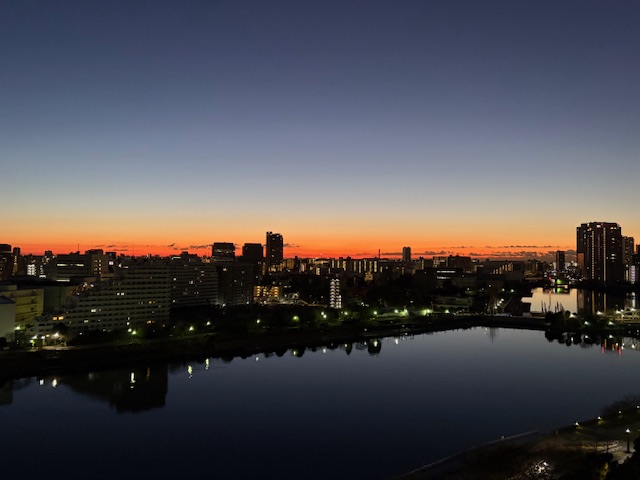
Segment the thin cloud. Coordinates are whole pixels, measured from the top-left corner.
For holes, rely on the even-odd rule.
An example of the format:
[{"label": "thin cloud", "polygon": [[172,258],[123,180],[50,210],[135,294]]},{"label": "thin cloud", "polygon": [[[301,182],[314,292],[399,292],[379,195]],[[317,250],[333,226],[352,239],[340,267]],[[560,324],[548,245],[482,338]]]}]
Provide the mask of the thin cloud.
[{"label": "thin cloud", "polygon": [[426,250],[428,251],[418,252],[412,252],[412,255],[444,255],[452,252],[447,251],[443,250],[439,251],[431,250]]},{"label": "thin cloud", "polygon": [[199,250],[208,249],[212,247],[212,244],[206,244],[202,245],[192,245],[186,248],[186,250]]},{"label": "thin cloud", "polygon": [[497,248],[501,249],[516,248],[521,248],[540,249],[555,248],[558,246],[550,245],[545,245],[541,246],[533,245],[506,245],[508,246],[488,247],[485,248]]}]

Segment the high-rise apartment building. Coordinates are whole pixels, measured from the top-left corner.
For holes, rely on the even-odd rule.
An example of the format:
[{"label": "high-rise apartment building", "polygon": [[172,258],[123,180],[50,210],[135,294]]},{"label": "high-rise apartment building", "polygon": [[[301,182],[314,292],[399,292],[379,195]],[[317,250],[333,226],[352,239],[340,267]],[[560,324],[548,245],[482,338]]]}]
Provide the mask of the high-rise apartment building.
[{"label": "high-rise apartment building", "polygon": [[624,280],[623,247],[621,229],[618,224],[605,222],[589,222],[577,227],[577,248],[576,248],[578,264],[585,279],[605,283],[612,283]]},{"label": "high-rise apartment building", "polygon": [[171,308],[182,307],[209,306],[218,304],[218,275],[215,263],[205,263],[199,258],[191,258],[185,255],[180,255],[182,256],[171,259],[169,266],[171,292]]},{"label": "high-rise apartment building", "polygon": [[231,264],[216,264],[219,285],[218,288],[218,302],[224,306],[242,305],[249,304],[253,301],[253,288],[255,284],[254,266],[248,264],[236,263]]},{"label": "high-rise apartment building", "polygon": [[632,283],[636,283],[636,277],[634,265],[635,251],[635,242],[634,237],[622,236],[622,261],[624,266],[625,274],[624,272],[625,281]]},{"label": "high-rise apartment building", "polygon": [[411,247],[405,246],[402,250],[402,261],[406,263],[410,262],[411,260]]},{"label": "high-rise apartment building", "polygon": [[566,265],[565,256],[565,251],[558,250],[556,253],[555,267],[556,271],[560,272],[565,270]]},{"label": "high-rise apartment building", "polygon": [[330,279],[329,292],[329,307],[331,308],[338,309],[342,308],[341,284],[340,279],[336,278]]},{"label": "high-rise apartment building", "polygon": [[283,253],[284,244],[282,235],[278,233],[266,232],[266,244],[265,263],[267,272],[279,265],[284,258]]}]

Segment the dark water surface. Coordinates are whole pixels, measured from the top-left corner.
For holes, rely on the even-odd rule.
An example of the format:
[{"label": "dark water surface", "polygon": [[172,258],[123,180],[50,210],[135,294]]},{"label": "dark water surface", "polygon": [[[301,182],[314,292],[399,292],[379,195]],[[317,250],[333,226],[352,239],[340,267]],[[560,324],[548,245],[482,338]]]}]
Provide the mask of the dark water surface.
[{"label": "dark water surface", "polygon": [[291,478],[390,478],[455,452],[505,436],[536,429],[549,429],[597,416],[603,406],[640,391],[635,378],[640,369],[640,353],[629,348],[617,352],[600,348],[547,342],[542,331],[476,329],[381,339],[381,350],[374,355],[363,345],[306,351],[300,358],[288,352],[281,357],[260,355],[228,362],[216,359],[181,365],[163,365],[42,379],[31,378],[8,383],[0,389],[0,422],[3,438],[0,459],[3,478],[227,478],[232,479]]}]

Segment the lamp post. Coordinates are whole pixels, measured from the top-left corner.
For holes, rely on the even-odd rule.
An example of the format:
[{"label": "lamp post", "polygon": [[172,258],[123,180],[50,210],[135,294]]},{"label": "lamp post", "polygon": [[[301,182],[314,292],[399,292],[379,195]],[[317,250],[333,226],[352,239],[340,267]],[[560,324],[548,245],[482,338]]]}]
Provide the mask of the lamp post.
[{"label": "lamp post", "polygon": [[625,432],[626,433],[627,447],[626,453],[630,453],[630,431],[628,427]]}]

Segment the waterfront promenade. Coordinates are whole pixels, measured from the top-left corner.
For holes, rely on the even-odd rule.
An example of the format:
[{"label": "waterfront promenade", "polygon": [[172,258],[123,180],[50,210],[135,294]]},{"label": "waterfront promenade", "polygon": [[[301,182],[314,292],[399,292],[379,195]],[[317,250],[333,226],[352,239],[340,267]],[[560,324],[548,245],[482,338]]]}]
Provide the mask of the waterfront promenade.
[{"label": "waterfront promenade", "polygon": [[584,456],[589,453],[610,453],[615,461],[621,464],[634,453],[634,440],[640,436],[640,404],[612,414],[582,421],[545,433],[537,431],[529,432],[504,438],[457,453],[399,476],[394,480],[473,480],[549,478],[557,478],[581,466],[584,461]]}]

